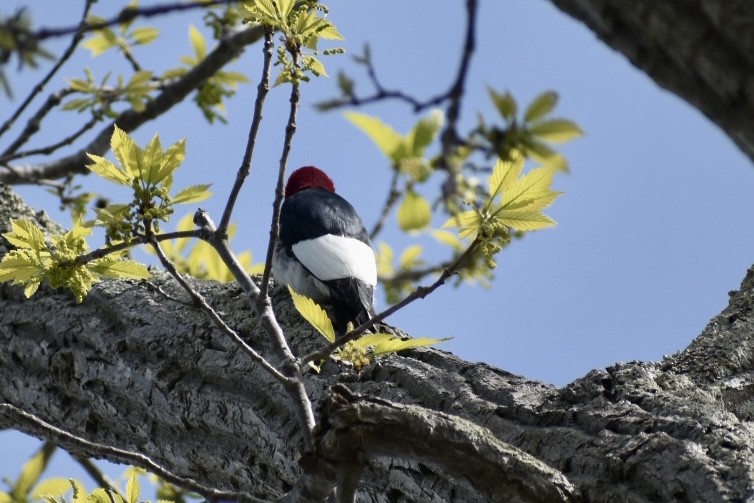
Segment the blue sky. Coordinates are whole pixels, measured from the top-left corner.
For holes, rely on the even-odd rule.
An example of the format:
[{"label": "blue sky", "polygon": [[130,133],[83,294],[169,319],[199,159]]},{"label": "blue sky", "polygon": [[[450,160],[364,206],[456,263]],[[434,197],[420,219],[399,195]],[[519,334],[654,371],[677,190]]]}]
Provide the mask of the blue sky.
[{"label": "blue sky", "polygon": [[[481,1],[476,55],[473,61],[461,123],[461,131],[474,127],[477,111],[495,118],[485,87],[510,90],[521,104],[550,88],[561,95],[555,114],[578,121],[587,135],[561,149],[570,161],[571,174],[558,176],[554,187],[566,193],[547,211],[560,225],[529,235],[502,252],[492,289],[445,287],[388,320],[415,336],[455,337],[440,347],[470,361],[481,361],[533,379],[563,385],[593,369],[619,361],[654,360],[684,348],[727,303],[727,292],[737,287],[754,258],[754,233],[752,229],[754,169],[731,141],[695,109],[657,85],[583,27],[544,1]],[[462,38],[463,2],[405,1],[330,1],[330,17],[344,35],[347,52],[356,55],[367,41],[383,85],[426,98],[446,89],[456,71]],[[356,206],[369,228],[377,217],[388,186],[389,164],[367,137],[350,125],[339,112],[318,113],[311,104],[336,94],[334,79],[319,79],[303,88],[303,105],[289,167],[315,163],[330,173],[339,191]],[[189,101],[170,114],[144,126],[134,135],[142,143],[159,131],[164,144],[187,137],[188,157],[175,186],[212,182],[215,199],[201,205],[218,218],[242,156],[261,55],[255,46],[232,68],[252,78],[228,104],[229,125],[209,127]],[[240,227],[233,244],[237,250],[251,249],[258,261],[264,255],[272,196],[287,110],[287,88],[277,88],[271,93],[252,174],[234,218]],[[146,21],[164,31],[157,45],[135,54],[146,65],[164,66],[191,52],[185,23],[173,18]],[[71,2],[7,2],[3,5],[28,4],[44,27],[75,24],[80,8],[70,9]],[[363,109],[405,133],[418,118],[401,103],[386,103]],[[93,59],[81,49],[50,86],[54,91],[86,64],[101,78],[113,60]],[[366,76],[345,55],[324,60],[331,75],[345,68],[365,95],[371,91]],[[25,70],[21,75],[10,74],[17,96],[15,103],[0,97],[0,116],[5,116],[42,73]],[[38,188],[24,187],[19,190],[35,207],[56,210],[56,204]],[[0,441],[24,457],[33,444],[17,435],[0,432]],[[394,217],[383,238],[399,249],[414,242],[397,232]],[[19,461],[0,459],[0,475],[15,475]],[[70,115],[49,123],[57,128],[70,128]],[[179,17],[200,26],[196,13]],[[59,41],[48,46],[60,53]]]}]

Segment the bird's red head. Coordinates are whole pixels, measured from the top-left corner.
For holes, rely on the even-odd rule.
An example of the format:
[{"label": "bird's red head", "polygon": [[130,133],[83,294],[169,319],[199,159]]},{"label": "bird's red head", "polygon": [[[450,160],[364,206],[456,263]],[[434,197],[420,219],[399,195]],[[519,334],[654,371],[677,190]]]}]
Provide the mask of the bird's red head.
[{"label": "bird's red head", "polygon": [[335,192],[335,188],[332,180],[321,170],[313,166],[305,166],[294,171],[289,178],[285,190],[285,197],[287,198],[305,189],[312,188],[320,188],[331,192]]}]

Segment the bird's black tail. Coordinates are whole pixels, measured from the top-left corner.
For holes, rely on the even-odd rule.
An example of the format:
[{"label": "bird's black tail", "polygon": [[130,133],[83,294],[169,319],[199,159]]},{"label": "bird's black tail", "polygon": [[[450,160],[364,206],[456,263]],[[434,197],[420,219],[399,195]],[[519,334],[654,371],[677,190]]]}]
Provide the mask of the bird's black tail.
[{"label": "bird's black tail", "polygon": [[356,328],[375,315],[373,304],[373,286],[353,278],[346,278],[327,282],[330,289],[331,299],[333,306],[333,323],[337,337],[343,336],[348,330],[348,323],[351,322]]}]

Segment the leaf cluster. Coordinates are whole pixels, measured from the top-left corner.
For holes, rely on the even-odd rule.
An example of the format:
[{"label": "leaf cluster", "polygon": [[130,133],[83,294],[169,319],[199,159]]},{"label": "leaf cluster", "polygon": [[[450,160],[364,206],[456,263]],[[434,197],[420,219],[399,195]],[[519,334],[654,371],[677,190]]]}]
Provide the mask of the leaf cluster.
[{"label": "leaf cluster", "polygon": [[145,148],[140,148],[129,135],[115,126],[111,142],[111,148],[118,164],[96,155],[88,154],[93,163],[87,166],[94,173],[116,184],[132,188],[133,198],[129,204],[111,205],[98,211],[97,225],[105,226],[109,242],[126,241],[133,236],[142,235],[159,221],[167,221],[173,210],[175,204],[198,202],[210,197],[209,185],[204,184],[191,186],[171,195],[174,173],[185,160],[185,140],[180,140],[163,151],[159,136],[155,135]]},{"label": "leaf cluster", "polygon": [[502,159],[509,159],[518,152],[546,166],[551,166],[567,172],[568,166],[566,159],[549,145],[567,142],[582,136],[583,132],[577,124],[567,119],[550,117],[558,101],[558,94],[552,91],[547,91],[537,96],[525,109],[522,117],[518,117],[518,103],[509,92],[500,92],[488,87],[489,96],[503,120],[503,125],[487,124],[482,116],[479,117],[479,123],[476,130],[472,132],[472,138],[480,142],[484,149]]},{"label": "leaf cluster", "polygon": [[430,203],[415,189],[416,185],[426,182],[432,173],[432,166],[426,155],[427,148],[435,141],[444,121],[443,114],[437,110],[425,117],[421,118],[406,135],[402,135],[378,118],[365,114],[353,112],[346,113],[345,117],[369,137],[389,160],[393,170],[398,173],[403,182],[403,187],[398,191],[403,195],[397,213],[398,224],[402,230],[408,232],[422,230],[429,226],[432,214]]},{"label": "leaf cluster", "polygon": [[70,90],[85,97],[71,98],[64,103],[62,109],[66,111],[76,111],[80,113],[89,110],[98,115],[103,115],[115,119],[119,114],[111,106],[116,102],[125,100],[135,111],[140,112],[144,110],[152,92],[156,87],[152,81],[152,72],[146,70],[135,72],[127,82],[122,75],[118,75],[115,87],[107,85],[111,75],[107,73],[100,82],[97,82],[91,70],[87,68],[84,71],[85,75],[83,79],[70,79],[68,83]]},{"label": "leaf cluster", "polygon": [[[148,45],[157,39],[160,35],[158,28],[143,26],[135,27],[131,30],[135,18],[120,23],[118,33],[109,27],[105,26],[94,31],[93,35],[81,45],[91,51],[92,56],[98,56],[112,49],[116,49],[125,54],[131,52],[133,46],[144,45]],[[103,25],[105,20],[99,16],[91,15],[87,18],[87,23],[91,26]],[[128,8],[134,9],[138,7],[138,2],[133,0]]]},{"label": "leaf cluster", "polygon": [[[226,124],[225,114],[226,111],[223,100],[235,94],[238,84],[250,81],[243,73],[224,70],[218,70],[201,84],[198,90],[194,100],[208,122],[213,123],[215,119]],[[207,56],[207,42],[203,35],[193,24],[189,29],[189,37],[194,52],[194,56],[184,56],[179,59],[187,67],[170,70],[163,74],[163,79],[171,79],[181,77],[204,60]]]},{"label": "leaf cluster", "polygon": [[117,254],[107,256],[84,263],[79,263],[76,259],[88,251],[88,245],[85,238],[92,232],[79,221],[69,232],[53,235],[47,240],[41,228],[30,219],[11,219],[11,231],[2,235],[17,249],[9,251],[0,262],[0,281],[24,286],[24,292],[27,298],[33,295],[43,281],[47,281],[52,287],[64,287],[70,289],[78,302],[82,302],[92,285],[104,278],[119,278],[142,279],[149,277],[149,271],[142,265],[132,261],[123,259]]},{"label": "leaf cluster", "polygon": [[[403,350],[434,345],[450,339],[416,338],[404,339],[393,334],[377,332],[363,335],[357,339],[346,342],[343,346],[338,348],[331,356],[332,359],[352,366],[357,373],[370,364],[377,358],[389,355]],[[296,309],[307,322],[330,343],[336,343],[336,334],[331,320],[327,312],[312,299],[296,292],[289,285],[289,290]],[[312,368],[319,372],[321,366],[311,363]]]},{"label": "leaf cluster", "polygon": [[[318,44],[320,39],[329,40],[345,40],[333,23],[324,17],[328,14],[328,8],[314,0],[297,1],[293,0],[246,0],[243,4],[251,21],[266,26],[271,30],[281,32],[283,36],[283,44],[278,47],[276,64],[282,68],[275,82],[275,86],[287,82],[310,81],[309,73],[315,76],[328,76],[324,65],[319,58]],[[321,52],[325,55],[344,53],[343,48],[332,48]]]},{"label": "leaf cluster", "polygon": [[510,240],[510,229],[527,232],[552,226],[556,223],[542,212],[562,193],[551,190],[551,186],[556,169],[552,166],[542,166],[522,175],[525,160],[522,154],[516,152],[510,160],[498,160],[488,180],[488,188],[489,198],[481,208],[475,208],[456,214],[446,221],[443,227],[459,229],[459,238],[478,242],[488,268],[495,269],[494,256],[506,246]]},{"label": "leaf cluster", "polygon": [[8,97],[12,97],[12,91],[2,67],[9,62],[12,56],[16,56],[18,69],[28,66],[32,68],[37,68],[39,64],[39,59],[54,59],[53,54],[44,49],[31,30],[31,18],[25,8],[20,8],[13,14],[6,17],[0,13],[0,87]]}]

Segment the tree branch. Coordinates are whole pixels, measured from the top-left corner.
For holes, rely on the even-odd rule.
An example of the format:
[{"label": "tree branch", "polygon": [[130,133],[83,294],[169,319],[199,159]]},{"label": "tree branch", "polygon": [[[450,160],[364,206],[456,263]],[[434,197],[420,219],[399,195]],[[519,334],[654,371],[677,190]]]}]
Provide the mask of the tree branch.
[{"label": "tree branch", "polygon": [[227,201],[218,229],[219,232],[226,232],[230,223],[230,219],[238,196],[245,180],[250,173],[252,158],[261,121],[263,116],[264,103],[270,88],[270,73],[273,49],[272,33],[268,32],[264,34],[263,55],[263,64],[262,77],[257,88],[257,93],[246,147],[243,159]]},{"label": "tree branch", "polygon": [[751,78],[754,73],[754,38],[753,33],[754,3],[747,1],[730,1],[675,0],[658,3],[653,0],[639,0],[628,4],[619,0],[552,0],[553,4],[568,14],[581,21],[605,43],[626,56],[633,64],[652,78],[658,84],[684,99],[697,108],[722,129],[750,159],[754,160],[754,85]]},{"label": "tree branch", "polygon": [[127,132],[131,132],[147,122],[161,115],[178,103],[199,86],[210,76],[234,59],[241,53],[244,47],[259,40],[264,34],[263,28],[254,26],[235,33],[222,40],[208,56],[186,74],[172,83],[165,86],[160,94],[146,103],[144,110],[140,112],[130,109],[123,112],[111,123],[102,129],[90,143],[76,153],[57,160],[33,165],[3,166],[7,170],[0,173],[0,183],[13,184],[23,184],[32,183],[40,179],[53,179],[72,174],[84,174],[89,172],[86,166],[88,160],[87,153],[102,155],[107,152],[114,125]]},{"label": "tree branch", "polygon": [[41,91],[50,80],[71,56],[85,34],[86,19],[91,8],[96,0],[86,0],[80,23],[76,27],[71,29],[67,34],[74,33],[71,41],[65,51],[39,83],[37,83],[27,97],[5,123],[0,127],[0,138],[7,131]]}]

